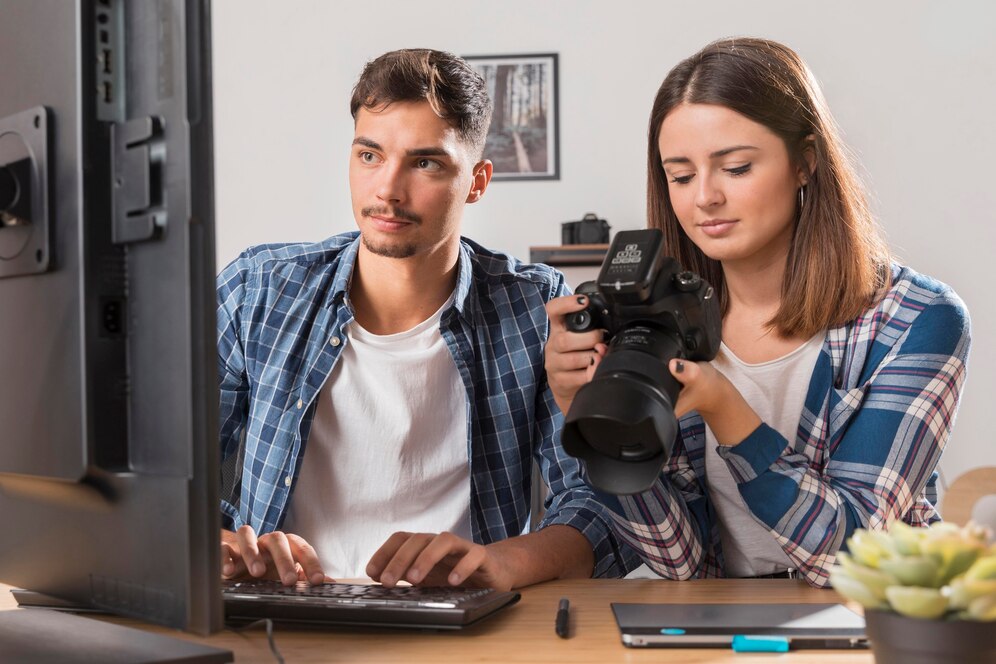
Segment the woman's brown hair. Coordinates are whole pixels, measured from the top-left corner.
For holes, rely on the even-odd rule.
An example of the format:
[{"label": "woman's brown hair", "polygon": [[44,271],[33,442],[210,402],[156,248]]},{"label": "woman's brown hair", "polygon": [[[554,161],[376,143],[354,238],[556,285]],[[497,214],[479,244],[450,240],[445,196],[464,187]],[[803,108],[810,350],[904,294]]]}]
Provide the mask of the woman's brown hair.
[{"label": "woman's brown hair", "polygon": [[728,307],[728,296],[720,262],[707,257],[684,233],[672,208],[658,141],[661,124],[670,111],[684,102],[724,106],[768,128],[783,140],[793,162],[808,168],[804,153],[811,149],[815,158],[797,218],[783,281],[781,307],[768,324],[784,336],[809,337],[824,329],[840,325],[859,316],[891,282],[890,255],[869,210],[863,190],[820,89],[808,67],[794,51],[777,42],[752,38],[731,38],[714,42],[677,65],[664,80],[654,101],[648,132],[648,226],[663,230],[666,250],[685,268],[699,273],[717,288],[724,313]]}]

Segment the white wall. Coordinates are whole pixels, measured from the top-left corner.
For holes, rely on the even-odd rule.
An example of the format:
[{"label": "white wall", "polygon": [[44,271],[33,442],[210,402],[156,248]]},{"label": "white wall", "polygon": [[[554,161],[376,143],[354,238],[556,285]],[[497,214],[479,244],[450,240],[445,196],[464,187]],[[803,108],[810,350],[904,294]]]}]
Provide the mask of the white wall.
[{"label": "white wall", "polygon": [[990,419],[996,394],[996,306],[993,295],[996,210],[996,38],[996,4],[983,0],[953,4],[921,1],[800,3],[784,1],[687,3],[630,1],[510,0],[489,3],[430,0],[354,3],[311,0],[214,0],[215,110],[219,268],[247,245],[275,241],[315,240],[353,228],[347,184],[347,157],[353,129],[347,101],[363,63],[385,51],[405,47],[432,47],[464,55],[558,51],[560,58],[561,180],[493,183],[482,202],[468,207],[463,233],[485,244],[527,258],[529,245],[558,243],[561,222],[594,210],[617,230],[644,226],[646,121],[655,91],[670,67],[713,39],[740,34],[782,40],[803,55],[818,78],[847,140],[863,165],[875,209],[897,255],[905,262],[952,285],[968,304],[973,318],[974,342],[966,392],[955,433],[941,463],[948,480],[976,465],[996,465],[996,439]]}]

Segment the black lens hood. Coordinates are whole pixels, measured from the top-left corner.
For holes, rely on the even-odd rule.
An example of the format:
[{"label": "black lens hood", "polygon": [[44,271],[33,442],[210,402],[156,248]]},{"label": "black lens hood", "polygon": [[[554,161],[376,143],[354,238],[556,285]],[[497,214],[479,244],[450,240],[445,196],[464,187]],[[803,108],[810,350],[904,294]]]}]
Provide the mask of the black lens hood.
[{"label": "black lens hood", "polygon": [[[565,419],[562,440],[565,452],[584,461],[589,482],[598,489],[618,495],[625,495],[643,492],[650,488],[670,455],[677,431],[677,425],[670,400],[664,392],[648,384],[644,378],[626,373],[614,373],[601,376],[580,388]],[[620,458],[602,453],[598,448],[612,447],[613,440],[600,440],[594,447],[584,434],[585,424],[598,421],[601,430],[612,429],[614,425],[622,432],[642,425],[653,437],[646,447],[659,450],[652,457],[637,460]]]}]

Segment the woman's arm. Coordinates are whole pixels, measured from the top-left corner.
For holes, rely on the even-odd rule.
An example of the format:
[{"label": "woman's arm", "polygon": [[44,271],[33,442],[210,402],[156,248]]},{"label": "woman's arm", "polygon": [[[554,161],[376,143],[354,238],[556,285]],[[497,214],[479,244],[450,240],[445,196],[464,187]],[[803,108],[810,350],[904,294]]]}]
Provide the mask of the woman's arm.
[{"label": "woman's arm", "polygon": [[[894,301],[883,305],[848,329],[849,337],[830,341],[836,351],[845,353],[845,364],[838,375],[851,390],[833,390],[823,404],[808,404],[800,425],[806,432],[810,449],[826,448],[826,467],[815,467],[810,455],[797,452],[784,437],[763,423],[739,444],[720,449],[750,511],[769,529],[812,586],[825,586],[836,554],[856,527],[883,528],[891,520],[905,517],[911,511],[935,468],[951,430],[960,397],[970,343],[969,318],[963,304],[950,290],[936,294],[913,286]],[[816,370],[830,384],[832,368],[829,357],[822,356]],[[889,320],[883,324],[878,320],[885,305],[890,307]],[[878,326],[874,342],[866,338]]]},{"label": "woman's arm", "polygon": [[[712,546],[712,529],[716,518],[704,488],[703,480],[695,471],[690,452],[679,433],[670,457],[663,468],[661,476],[649,491],[629,496],[617,496],[596,491],[598,498],[611,510],[616,528],[625,542],[639,554],[642,559],[654,572],[663,577],[676,580],[722,576],[722,572],[716,552]],[[697,417],[700,439],[704,436],[704,426]],[[701,447],[691,453],[702,455]]]}]

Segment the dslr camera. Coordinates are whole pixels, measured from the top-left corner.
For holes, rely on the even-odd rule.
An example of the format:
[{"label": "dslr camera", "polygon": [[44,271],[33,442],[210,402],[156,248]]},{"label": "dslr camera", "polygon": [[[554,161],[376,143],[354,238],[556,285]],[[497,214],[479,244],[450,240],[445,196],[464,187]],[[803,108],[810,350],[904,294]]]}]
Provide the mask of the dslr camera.
[{"label": "dslr camera", "polygon": [[587,244],[608,244],[610,232],[611,227],[606,220],[598,218],[595,213],[588,213],[579,221],[562,222],[562,245]]},{"label": "dslr camera", "polygon": [[566,328],[573,332],[606,329],[609,349],[590,382],[579,389],[565,418],[561,441],[567,453],[583,461],[592,486],[612,494],[631,494],[649,490],[671,453],[678,430],[674,407],[681,385],[671,375],[667,365],[674,358],[705,362],[714,358],[721,343],[721,314],[714,288],[694,272],[683,271],[674,258],[662,255],[663,235],[658,229],[617,232],[602,265],[596,282],[583,282],[576,291],[587,296],[589,306],[566,317]]}]

